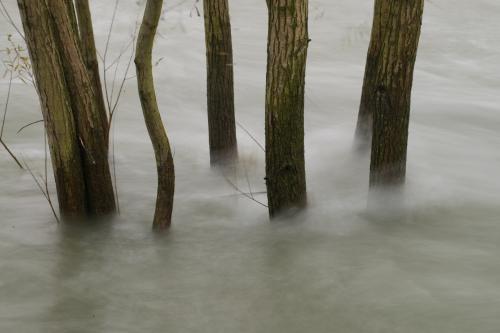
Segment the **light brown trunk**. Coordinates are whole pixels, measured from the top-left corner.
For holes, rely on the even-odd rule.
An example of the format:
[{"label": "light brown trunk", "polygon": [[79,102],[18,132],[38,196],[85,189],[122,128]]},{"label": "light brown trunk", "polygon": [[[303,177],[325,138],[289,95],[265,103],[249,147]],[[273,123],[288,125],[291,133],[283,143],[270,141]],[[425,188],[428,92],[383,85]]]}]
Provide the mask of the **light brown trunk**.
[{"label": "light brown trunk", "polygon": [[157,28],[161,13],[163,0],[148,0],[147,3],[137,42],[135,60],[139,93],[141,104],[146,125],[153,147],[156,159],[158,182],[156,207],[153,224],[153,228],[157,230],[162,230],[170,227],[173,206],[175,182],[175,176],[173,159],[167,135],[162,121],[157,102],[154,85],[152,67],[152,51]]}]

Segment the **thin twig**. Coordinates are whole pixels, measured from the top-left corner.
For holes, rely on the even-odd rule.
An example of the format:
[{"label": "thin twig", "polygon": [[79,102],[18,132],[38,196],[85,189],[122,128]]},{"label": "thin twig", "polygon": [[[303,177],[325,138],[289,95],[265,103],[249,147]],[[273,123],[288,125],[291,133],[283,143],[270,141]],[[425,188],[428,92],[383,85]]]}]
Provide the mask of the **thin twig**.
[{"label": "thin twig", "polygon": [[8,88],[8,91],[5,104],[3,116],[1,124],[0,135],[0,143],[15,162],[22,170],[24,168],[18,159],[3,140],[3,136],[6,118],[7,115],[10,98],[12,83],[13,73],[14,72],[10,71],[10,76]]},{"label": "thin twig", "polygon": [[60,224],[60,219],[56,212],[49,193],[45,190],[44,186],[40,183],[40,181],[33,172],[26,161],[23,158],[23,161],[25,165],[26,170],[28,170],[28,171],[35,182],[37,186],[47,201],[55,218],[58,224],[59,222]]},{"label": "thin twig", "polygon": [[46,197],[48,201],[55,218],[58,223],[60,222],[59,218],[57,215],[52,202],[48,185],[48,158],[47,145],[48,147],[46,130],[44,127],[44,180]]},{"label": "thin twig", "polygon": [[8,87],[8,90],[5,104],[3,116],[0,131],[0,139],[3,138],[4,129],[5,125],[7,112],[10,99],[12,83],[13,76],[13,72],[11,71],[10,70],[10,75]]},{"label": "thin twig", "polygon": [[248,171],[245,164],[243,162],[244,173],[245,171],[245,176],[249,190],[249,192],[252,198],[254,198],[252,191],[252,189],[249,178],[248,173]]},{"label": "thin twig", "polygon": [[[131,52],[127,66],[120,86],[117,97],[116,98],[115,103],[110,113],[112,118],[114,114],[120,100],[121,96],[122,93],[124,89],[124,85],[126,81],[126,78],[130,69],[134,56],[134,52]],[[133,51],[135,48],[135,43],[137,35],[137,24],[133,35],[134,36],[133,40],[132,49]]]},{"label": "thin twig", "polygon": [[17,26],[12,18],[9,13],[4,4],[2,0],[0,0],[0,5],[2,10],[0,10],[0,11],[4,17],[5,17],[8,22],[25,41],[25,36]]},{"label": "thin twig", "polygon": [[[103,63],[103,67],[106,68],[107,55],[108,53],[111,37],[113,27],[115,22],[117,10],[119,2],[119,0],[116,0],[115,3],[114,7],[111,21],[109,29],[105,46],[105,50],[104,55],[102,59]],[[108,112],[110,112],[111,108],[111,103],[107,86],[107,78],[106,76],[107,72],[105,69],[103,73],[104,87],[105,93],[107,105],[108,105]]]},{"label": "thin twig", "polygon": [[16,134],[18,134],[23,130],[30,126],[35,124],[44,122],[43,118],[42,120],[38,120],[27,124],[23,126],[18,130]]},{"label": "thin twig", "polygon": [[4,139],[0,139],[0,143],[5,149],[8,153],[13,159],[16,163],[21,169],[24,169],[22,165],[17,158],[13,152],[11,151],[3,140]]},{"label": "thin twig", "polygon": [[237,126],[241,128],[254,142],[258,145],[261,150],[265,152],[265,149],[263,145],[247,130],[242,124],[237,121],[236,122]]},{"label": "thin twig", "polygon": [[238,188],[229,178],[224,175],[223,176],[228,183],[238,192],[247,198],[253,201],[262,206],[267,208],[268,206],[265,204],[259,201],[252,196]]},{"label": "thin twig", "polygon": [[120,209],[118,190],[116,173],[116,169],[115,150],[115,143],[114,130],[114,126],[113,128],[111,141],[112,139],[112,154],[113,174],[113,178],[115,194],[117,211],[117,212],[119,216],[121,212]]}]

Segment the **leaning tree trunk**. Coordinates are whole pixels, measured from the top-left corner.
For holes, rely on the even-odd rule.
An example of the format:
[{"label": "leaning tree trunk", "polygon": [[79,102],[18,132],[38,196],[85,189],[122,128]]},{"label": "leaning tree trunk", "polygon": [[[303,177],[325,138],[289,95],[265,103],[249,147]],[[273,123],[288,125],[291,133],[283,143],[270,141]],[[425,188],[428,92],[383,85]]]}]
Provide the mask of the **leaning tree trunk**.
[{"label": "leaning tree trunk", "polygon": [[228,4],[228,0],[203,0],[204,10],[207,68],[207,101],[209,132],[209,140],[211,165],[219,165],[234,162],[237,157],[237,145],[234,106],[233,61],[231,29]]},{"label": "leaning tree trunk", "polygon": [[269,21],[266,95],[266,178],[269,212],[272,217],[289,208],[303,208],[307,203],[304,152],[304,97],[305,75],[308,44],[308,0],[268,0]]},{"label": "leaning tree trunk", "polygon": [[[93,84],[95,94],[99,113],[102,119],[102,123],[106,124],[108,128],[106,135],[107,136],[109,135],[109,130],[108,117],[106,112],[106,108],[100,76],[99,67],[93,29],[91,13],[88,0],[76,0],[75,4],[78,21],[79,32],[81,51],[84,61],[89,72],[89,75]],[[107,142],[110,140],[107,138]]]},{"label": "leaning tree trunk", "polygon": [[48,9],[44,1],[18,0],[18,4],[22,20],[27,46],[29,51],[47,134],[58,197],[59,208],[63,218],[86,216],[86,203],[85,186],[76,129],[70,103],[59,53],[55,45],[55,40]]},{"label": "leaning tree trunk", "polygon": [[424,4],[424,0],[407,0],[403,1],[389,0],[375,0],[375,16],[372,35],[372,39],[368,57],[360,119],[361,132],[364,121],[373,120],[372,146],[370,176],[370,186],[387,185],[391,186],[403,184],[405,180],[407,148],[411,93],[414,68],[421,27]]},{"label": "leaning tree trunk", "polygon": [[[371,142],[373,129],[374,104],[373,102],[377,87],[384,77],[390,75],[391,68],[385,68],[383,65],[394,62],[388,58],[397,59],[399,65],[403,66],[405,70],[394,74],[402,77],[408,70],[412,72],[420,28],[420,24],[423,8],[423,1],[419,0],[398,1],[390,0],[376,0],[375,5],[370,44],[368,50],[360,105],[356,131],[356,141],[359,148],[364,149],[368,148]],[[407,40],[410,44],[405,44],[402,49],[397,49],[402,40]],[[400,26],[405,29],[398,30]]]},{"label": "leaning tree trunk", "polygon": [[78,21],[76,16],[75,5],[73,1],[73,0],[64,0],[68,14],[70,19],[71,25],[76,34],[79,34]]},{"label": "leaning tree trunk", "polygon": [[72,27],[70,18],[64,0],[47,0],[54,25],[54,30],[56,37],[56,45],[59,49],[63,63],[63,67],[74,116],[76,122],[82,155],[89,213],[95,216],[100,216],[114,213],[116,208],[113,186],[108,160],[107,137],[107,124],[100,113],[99,104],[95,88],[81,54],[77,35]]},{"label": "leaning tree trunk", "polygon": [[148,0],[139,33],[137,42],[135,58],[139,94],[146,125],[154,150],[156,160],[158,179],[157,197],[155,214],[153,224],[153,228],[157,230],[170,228],[174,197],[175,177],[173,159],[168,139],[157,104],[152,71],[152,51],[157,28],[161,13],[163,0]]}]

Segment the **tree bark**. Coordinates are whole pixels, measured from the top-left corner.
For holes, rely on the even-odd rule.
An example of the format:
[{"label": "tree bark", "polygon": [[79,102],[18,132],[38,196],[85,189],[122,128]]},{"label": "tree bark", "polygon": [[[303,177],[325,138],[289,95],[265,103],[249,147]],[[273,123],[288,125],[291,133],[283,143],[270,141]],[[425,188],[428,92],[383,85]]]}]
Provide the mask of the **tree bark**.
[{"label": "tree bark", "polygon": [[161,12],[163,0],[148,0],[146,6],[142,23],[140,29],[137,42],[135,58],[136,69],[139,94],[146,125],[154,150],[156,161],[158,180],[157,197],[156,206],[153,224],[153,228],[157,230],[162,230],[170,227],[173,206],[175,182],[175,176],[173,159],[168,138],[162,121],[157,102],[155,92],[152,68],[152,51],[158,23],[161,16]]},{"label": "tree bark", "polygon": [[65,2],[69,18],[70,18],[71,25],[75,33],[78,35],[79,33],[78,23],[76,15],[75,6],[73,0],[64,0]]},{"label": "tree bark", "polygon": [[85,186],[79,146],[77,139],[77,132],[72,113],[70,100],[66,87],[60,56],[55,45],[54,31],[50,22],[49,11],[44,1],[18,0],[18,5],[22,20],[27,46],[29,51],[37,86],[37,90],[40,100],[48,140],[58,197],[59,208],[63,218],[80,217],[86,214],[86,203]]},{"label": "tree bark", "polygon": [[211,165],[219,165],[234,162],[237,158],[237,145],[234,106],[233,61],[231,30],[228,0],[203,0],[204,14],[207,68],[207,101]]},{"label": "tree bark", "polygon": [[273,217],[290,208],[304,208],[307,202],[304,151],[304,97],[305,77],[308,43],[308,0],[268,0],[269,20],[267,73],[266,88],[266,178],[269,214]]},{"label": "tree bark", "polygon": [[424,0],[407,0],[403,1],[387,0],[376,0],[372,35],[368,55],[360,110],[358,122],[358,136],[363,141],[368,142],[371,136],[372,151],[371,156],[370,179],[370,186],[387,185],[401,185],[405,180],[408,134],[411,94],[413,75],[421,27],[424,4]]},{"label": "tree bark", "polygon": [[[88,0],[77,0],[75,3],[78,20],[80,43],[82,56],[89,73],[95,92],[98,111],[102,119],[102,123],[109,127],[109,120],[107,115],[106,108],[100,76],[99,66],[94,36],[91,13]],[[109,146],[109,139],[107,136],[106,140]],[[109,133],[109,129],[106,134],[106,137]]]},{"label": "tree bark", "polygon": [[115,213],[116,206],[112,181],[108,160],[107,137],[107,124],[103,120],[97,100],[96,91],[80,51],[78,38],[71,26],[71,21],[66,9],[65,0],[47,0],[54,25],[54,30],[56,37],[56,44],[61,55],[63,67],[77,129],[82,155],[89,213],[94,216],[100,216]]}]

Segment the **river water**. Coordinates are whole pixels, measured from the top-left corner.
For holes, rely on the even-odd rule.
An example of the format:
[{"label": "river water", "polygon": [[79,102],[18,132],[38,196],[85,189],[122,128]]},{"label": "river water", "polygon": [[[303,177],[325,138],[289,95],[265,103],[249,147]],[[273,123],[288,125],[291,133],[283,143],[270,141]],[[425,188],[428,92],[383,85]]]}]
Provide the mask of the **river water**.
[{"label": "river water", "polygon": [[[134,79],[127,80],[118,108],[114,129],[116,174],[122,214],[115,221],[97,226],[64,227],[57,224],[29,173],[19,170],[2,149],[0,153],[0,332],[8,332],[312,332],[372,333],[377,332],[498,332],[500,325],[500,179],[498,172],[500,161],[500,34],[500,3],[496,0],[428,0],[415,74],[408,160],[408,183],[403,196],[379,211],[366,212],[368,158],[352,152],[352,140],[371,22],[372,0],[310,0],[310,44],[306,96],[306,151],[310,208],[303,214],[270,224],[264,207],[238,194],[226,179],[264,203],[264,154],[242,129],[238,134],[241,162],[236,173],[223,175],[209,168],[205,99],[203,19],[196,14],[202,6],[191,1],[167,1],[155,49],[155,73],[161,111],[174,148],[177,177],[172,231],[159,237],[151,232],[156,180],[153,155],[142,117]],[[260,142],[264,142],[264,97],[266,42],[266,8],[263,0],[233,0],[231,6],[235,59],[237,120]],[[40,119],[39,103],[32,88],[16,80],[13,85],[4,139],[35,173],[43,173],[44,158],[43,131],[39,123],[15,134],[22,125]],[[118,9],[107,59],[110,63],[129,40],[141,9],[137,1],[122,0]],[[113,1],[92,2],[98,46],[102,55],[113,10]],[[1,45],[7,46],[7,34],[15,31],[1,19]],[[4,0],[14,19],[18,19],[15,0]],[[3,104],[7,93],[8,79],[0,81],[0,97]],[[126,53],[120,60],[119,79],[129,58]],[[115,76],[110,68],[108,81]]]}]

